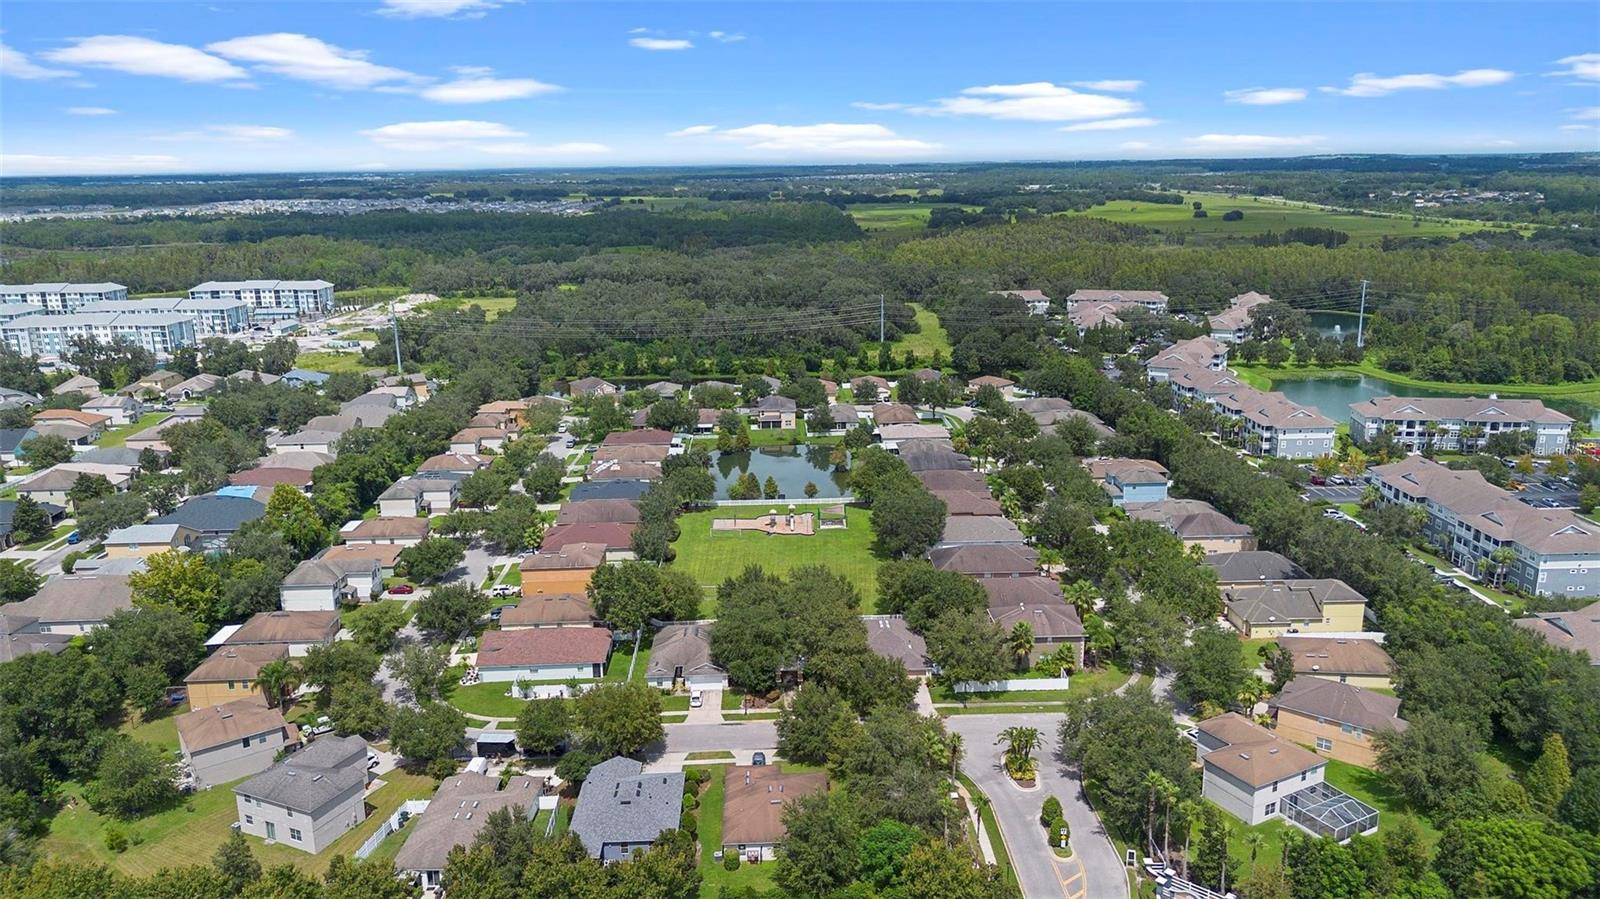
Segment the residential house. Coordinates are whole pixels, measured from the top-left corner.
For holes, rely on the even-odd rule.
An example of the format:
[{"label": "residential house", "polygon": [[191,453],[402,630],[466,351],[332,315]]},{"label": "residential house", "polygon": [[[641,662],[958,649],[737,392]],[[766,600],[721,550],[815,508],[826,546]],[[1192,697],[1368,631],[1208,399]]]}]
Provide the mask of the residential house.
[{"label": "residential house", "polygon": [[[286,576],[280,587],[280,609],[291,612],[320,611],[336,611],[343,604],[356,601],[358,597],[342,567],[333,565],[317,559],[302,561]],[[373,569],[377,563],[368,563]]]},{"label": "residential house", "polygon": [[1318,678],[1296,676],[1269,703],[1269,711],[1274,717],[1277,734],[1296,743],[1314,746],[1318,755],[1367,768],[1374,768],[1378,760],[1372,739],[1379,733],[1405,731],[1409,723],[1399,717],[1400,699],[1361,687]]},{"label": "residential house", "polygon": [[644,428],[627,431],[618,431],[607,434],[600,443],[602,447],[636,446],[640,445],[655,446],[671,446],[674,440],[673,433],[660,429]]},{"label": "residential house", "polygon": [[626,561],[635,558],[632,546],[632,535],[638,523],[610,522],[579,522],[551,526],[545,532],[539,548],[543,551],[558,551],[571,544],[600,544],[606,546],[606,560],[610,562]]},{"label": "residential house", "polygon": [[[110,417],[92,412],[68,409],[47,409],[34,414],[35,429],[48,424],[72,424],[86,429],[89,444],[99,439],[104,433],[111,421]],[[41,433],[50,433],[42,430]]]},{"label": "residential house", "polygon": [[1232,712],[1200,722],[1196,730],[1197,749],[1203,776],[1202,795],[1251,826],[1277,817],[1317,835],[1328,835],[1341,842],[1358,833],[1370,833],[1378,827],[1378,811],[1324,783],[1327,760]]},{"label": "residential house", "polygon": [[681,817],[685,780],[682,772],[644,774],[642,763],[625,757],[613,757],[592,768],[582,785],[569,828],[579,838],[590,856],[607,863],[623,860],[648,849],[661,832],[678,828]]},{"label": "residential house", "polygon": [[1160,314],[1167,311],[1169,299],[1163,292],[1150,290],[1078,289],[1067,297],[1068,309],[1072,308],[1075,303],[1125,302],[1138,305],[1152,313]]},{"label": "residential house", "polygon": [[184,678],[191,708],[215,707],[242,700],[265,704],[265,697],[257,681],[260,669],[268,663],[288,659],[290,650],[286,643],[252,644],[219,647]]},{"label": "residential house", "polygon": [[948,515],[938,546],[952,546],[978,544],[1023,544],[1026,538],[1015,524],[1001,515],[980,516],[974,515]]},{"label": "residential house", "polygon": [[1014,404],[1017,409],[1029,415],[1042,430],[1052,430],[1064,422],[1078,418],[1085,420],[1098,437],[1103,438],[1113,436],[1115,432],[1098,417],[1090,413],[1078,410],[1067,400],[1051,397],[1038,397],[1021,400]]},{"label": "residential house", "polygon": [[1252,310],[1258,306],[1273,302],[1273,298],[1269,295],[1252,291],[1232,297],[1227,308],[1208,317],[1211,337],[1220,342],[1231,344],[1237,344],[1249,339],[1251,334]]},{"label": "residential house", "polygon": [[163,369],[159,369],[122,388],[118,391],[132,396],[159,395],[164,395],[168,389],[184,381],[184,376],[178,373]]},{"label": "residential house", "polygon": [[502,630],[514,630],[522,628],[553,627],[592,627],[595,622],[593,607],[585,593],[566,593],[562,594],[547,594],[526,598],[517,605],[504,608],[499,618],[499,625]]},{"label": "residential house", "polygon": [[877,429],[880,441],[884,449],[895,453],[903,442],[917,440],[949,440],[951,436],[947,428],[942,425],[918,423],[891,423],[882,425]]},{"label": "residential house", "polygon": [[223,378],[216,375],[202,373],[181,381],[168,388],[164,393],[169,400],[188,400],[198,397],[208,395],[220,387],[223,382]]},{"label": "residential house", "polygon": [[123,444],[126,448],[139,451],[149,448],[161,453],[170,453],[170,448],[165,442],[162,435],[167,429],[176,425],[200,420],[204,414],[204,408],[190,409],[185,407],[170,415],[151,427],[143,429],[127,437]]},{"label": "residential house", "polygon": [[1221,588],[1224,601],[1224,614],[1230,624],[1246,638],[1277,637],[1287,633],[1308,632],[1358,632],[1363,628],[1366,598],[1339,579],[1295,579]]},{"label": "residential house", "polygon": [[872,417],[875,424],[878,428],[892,424],[914,424],[920,421],[916,412],[911,406],[899,403],[880,402],[872,406]]},{"label": "residential house", "polygon": [[58,437],[75,447],[90,447],[98,437],[95,429],[73,422],[58,419],[35,423],[33,430],[40,436]]},{"label": "residential house", "polygon": [[224,647],[269,646],[285,646],[292,657],[303,657],[312,645],[331,645],[340,630],[340,616],[337,610],[280,611],[259,612],[233,630],[223,641]]},{"label": "residential house", "polygon": [[1199,368],[1220,371],[1226,369],[1229,346],[1206,335],[1177,343],[1157,353],[1145,363],[1148,380],[1159,382],[1167,381],[1173,372],[1193,368]]},{"label": "residential house", "polygon": [[220,705],[198,707],[175,718],[181,756],[195,788],[202,789],[227,783],[265,771],[273,765],[276,756],[298,744],[299,729],[286,721],[279,709],[269,708],[257,699],[243,699]]},{"label": "residential house", "polygon": [[268,493],[279,484],[286,484],[304,492],[309,491],[312,483],[312,470],[283,467],[271,468],[259,467],[243,470],[229,475],[228,484],[232,486],[251,486],[266,489]]},{"label": "residential house", "polygon": [[637,524],[640,520],[640,511],[636,502],[622,499],[600,499],[565,503],[560,509],[555,524],[558,526],[583,523],[608,523]]},{"label": "residential house", "polygon": [[[0,548],[12,546],[13,542],[13,523],[15,511],[17,504],[17,500],[0,500]],[[49,523],[53,526],[65,517],[67,511],[64,507],[47,503],[41,503],[40,508],[44,512]]]},{"label": "residential house", "polygon": [[1581,598],[1586,595],[1600,595],[1600,527],[1569,510],[1537,508],[1517,500],[1513,495],[1490,484],[1476,470],[1456,471],[1417,455],[1400,462],[1373,468],[1367,473],[1383,502],[1418,506],[1428,512],[1423,534],[1449,562],[1484,580],[1509,584],[1533,594]]},{"label": "residential house", "polygon": [[595,569],[606,563],[607,547],[604,543],[568,543],[557,549],[545,550],[523,557],[520,568],[523,598],[552,594],[584,594]]},{"label": "residential house", "polygon": [[722,850],[725,857],[736,855],[748,863],[775,860],[777,846],[786,834],[784,815],[789,803],[806,796],[827,791],[828,781],[825,773],[784,773],[779,765],[742,766],[729,766],[725,772],[722,817]]},{"label": "residential house", "polygon": [[931,469],[915,473],[925,489],[932,492],[949,491],[963,491],[989,494],[989,488],[985,477],[982,473],[969,470]]},{"label": "residential house", "polygon": [[80,477],[105,476],[116,492],[125,492],[131,481],[130,476],[123,470],[96,470],[100,467],[86,467],[72,463],[64,463],[44,470],[19,483],[15,489],[18,496],[27,496],[38,502],[64,507],[69,506],[69,493]]},{"label": "residential house", "polygon": [[969,457],[954,450],[949,439],[922,439],[901,440],[896,447],[896,453],[913,473],[935,470],[971,470],[973,466]]},{"label": "residential house", "polygon": [[842,435],[860,425],[861,417],[859,410],[854,405],[834,403],[829,405],[828,409],[830,424],[828,435]]},{"label": "residential house", "polygon": [[1538,399],[1523,399],[1385,396],[1351,404],[1350,437],[1363,443],[1386,433],[1408,451],[1434,450],[1471,452],[1480,449],[1488,438],[1500,433],[1515,432],[1527,435],[1535,456],[1549,456],[1568,452],[1570,434],[1574,421],[1571,417],[1550,409]]},{"label": "residential house", "polygon": [[475,453],[467,454],[444,453],[430,457],[422,462],[418,468],[419,473],[426,471],[451,471],[470,474],[487,467],[493,460]]},{"label": "residential house", "polygon": [[712,662],[710,651],[710,624],[703,622],[686,622],[665,625],[656,632],[645,674],[646,683],[650,686],[670,690],[680,683],[691,690],[700,689],[725,690],[729,685],[727,672]]},{"label": "residential house", "polygon": [[40,435],[30,427],[28,428],[12,428],[0,429],[0,462],[7,466],[15,466],[25,461],[19,451],[22,444]]},{"label": "residential house", "polygon": [[945,503],[947,516],[970,516],[987,517],[1003,515],[1002,506],[986,491],[962,490],[929,490],[930,493]]},{"label": "residential house", "polygon": [[269,455],[257,460],[256,467],[260,469],[285,468],[313,471],[322,465],[332,463],[335,459],[334,454],[311,451],[298,451]]},{"label": "residential house", "polygon": [[910,628],[903,617],[898,615],[868,615],[861,618],[866,628],[869,648],[875,653],[885,658],[898,660],[903,664],[908,675],[922,678],[930,673],[932,665],[924,638]]},{"label": "residential house", "polygon": [[928,555],[934,567],[944,571],[956,571],[979,579],[1024,577],[1037,574],[1039,567],[1038,553],[1026,545],[1006,544],[990,545],[976,544],[933,548]]},{"label": "residential house", "polygon": [[379,517],[345,525],[340,534],[342,541],[348,544],[389,544],[401,546],[413,546],[427,538],[431,532],[429,520],[425,518],[409,517]]},{"label": "residential house", "polygon": [[131,590],[127,576],[100,576],[90,577],[66,575],[47,579],[34,595],[26,599],[9,603],[3,607],[5,615],[30,619],[31,623],[13,632],[76,636],[85,634],[104,623],[115,612],[133,609]]},{"label": "residential house", "polygon": [[113,530],[103,538],[101,542],[109,558],[144,558],[159,552],[191,549],[199,545],[201,538],[199,532],[190,527],[174,524],[159,525],[151,524],[140,524]]},{"label": "residential house", "polygon": [[95,379],[81,374],[70,377],[53,388],[51,392],[53,396],[60,396],[70,393],[80,393],[87,397],[92,397],[100,395],[100,385]]},{"label": "residential house", "polygon": [[851,381],[852,397],[856,403],[880,403],[889,399],[892,394],[892,386],[889,381],[881,377],[868,375],[856,378]]},{"label": "residential house", "polygon": [[191,529],[200,535],[202,545],[208,548],[219,547],[245,523],[261,518],[265,513],[265,505],[253,499],[212,494],[191,497],[171,513],[152,519],[152,524],[175,524]]},{"label": "residential house", "polygon": [[1167,499],[1170,472],[1154,460],[1097,458],[1085,460],[1084,465],[1091,477],[1109,495],[1114,506],[1121,507],[1131,504],[1162,502]]},{"label": "residential house", "polygon": [[586,628],[534,628],[486,631],[481,637],[475,665],[482,681],[489,682],[588,680],[603,678],[612,645],[612,631],[602,627]]},{"label": "residential house", "polygon": [[752,406],[750,415],[753,425],[758,429],[786,429],[791,430],[796,427],[797,405],[793,399],[777,395],[770,395],[760,399]]},{"label": "residential house", "polygon": [[26,655],[36,653],[61,654],[74,638],[67,634],[41,633],[33,629],[34,619],[15,613],[7,606],[0,606],[0,663],[13,661]]},{"label": "residential house", "polygon": [[1016,395],[1016,385],[1014,381],[1003,377],[991,375],[984,375],[968,380],[966,391],[970,394],[976,394],[979,389],[986,386],[994,387],[1001,392],[1002,396],[1008,400],[1013,399]]},{"label": "residential house", "polygon": [[327,373],[296,367],[284,373],[282,380],[291,387],[308,387],[319,388],[323,386],[331,376]]},{"label": "residential house", "polygon": [[[317,558],[343,569],[351,585],[360,596],[381,594],[383,578],[392,576],[399,555],[403,547],[392,544],[338,544],[323,551]],[[375,566],[375,575],[368,575],[368,565]],[[372,583],[366,582],[369,577],[374,578]]]},{"label": "residential house", "polygon": [[1375,634],[1368,636],[1322,636],[1285,634],[1278,639],[1279,645],[1292,653],[1294,674],[1299,678],[1314,677],[1371,689],[1391,689],[1394,661],[1383,649]]},{"label": "residential house", "polygon": [[657,381],[645,386],[644,390],[662,399],[674,399],[684,390],[683,386],[676,383],[664,381]]},{"label": "residential house", "polygon": [[368,781],[368,746],[360,736],[341,737],[328,734],[316,740],[311,745],[235,787],[239,829],[244,833],[313,854],[320,853],[341,835],[359,825],[366,817],[364,796]]},{"label": "residential house", "polygon": [[1041,291],[1034,289],[1017,289],[1015,290],[1000,290],[990,291],[991,294],[1020,300],[1030,315],[1045,315],[1049,311],[1051,299]]},{"label": "residential house", "polygon": [[126,426],[137,421],[143,414],[144,404],[136,398],[123,395],[103,395],[92,398],[81,407],[84,412],[106,416],[109,426],[116,427]]},{"label": "residential house", "polygon": [[604,479],[574,484],[569,495],[569,502],[579,502],[597,499],[616,499],[639,500],[649,491],[650,483],[646,481],[617,479]]},{"label": "residential house", "polygon": [[454,508],[459,496],[461,485],[469,475],[460,472],[442,471],[417,472],[410,480],[415,483],[420,491],[421,510],[432,515],[448,513]]},{"label": "residential house", "polygon": [[293,433],[269,437],[265,442],[270,452],[276,454],[295,452],[311,452],[333,454],[338,441],[344,436],[347,430],[338,430],[303,428]]},{"label": "residential house", "polygon": [[1552,645],[1569,651],[1586,653],[1592,665],[1600,665],[1600,601],[1576,610],[1557,612],[1533,612],[1530,617],[1514,619],[1513,623],[1541,636]]},{"label": "residential house", "polygon": [[527,819],[534,817],[543,788],[542,779],[525,775],[513,775],[502,785],[500,777],[467,770],[446,778],[440,785],[423,813],[416,819],[394,859],[394,870],[410,877],[429,891],[438,890],[450,852],[458,847],[470,849],[491,813],[508,809],[518,818]]},{"label": "residential house", "polygon": [[450,438],[450,452],[458,454],[476,454],[486,450],[500,451],[511,436],[509,432],[496,428],[468,427],[458,432]]},{"label": "residential house", "polygon": [[403,479],[389,486],[378,496],[377,501],[380,517],[389,518],[415,517],[423,511],[422,488],[420,483],[411,479]]},{"label": "residential house", "polygon": [[621,445],[619,446],[601,446],[596,449],[591,460],[595,463],[620,462],[653,464],[659,466],[670,455],[671,448],[663,445]]},{"label": "residential house", "polygon": [[1300,566],[1280,554],[1268,551],[1256,550],[1213,554],[1205,556],[1204,563],[1213,569],[1220,587],[1246,586],[1273,581],[1305,579],[1311,577]]},{"label": "residential house", "polygon": [[597,377],[585,377],[570,382],[568,386],[568,394],[570,398],[615,396],[622,392],[616,385]]},{"label": "residential house", "polygon": [[1033,648],[1028,656],[1031,665],[1046,656],[1056,654],[1064,647],[1071,647],[1075,663],[1082,663],[1087,636],[1077,610],[1064,601],[1059,584],[1054,578],[1038,576],[1015,578],[993,578],[979,581],[989,596],[988,619],[1008,634],[1020,623],[1027,623],[1033,636]]},{"label": "residential house", "polygon": [[1182,539],[1188,548],[1198,547],[1204,554],[1255,550],[1257,542],[1251,527],[1231,520],[1205,501],[1185,499],[1167,499],[1158,502],[1123,504],[1124,511],[1133,519],[1157,522]]}]

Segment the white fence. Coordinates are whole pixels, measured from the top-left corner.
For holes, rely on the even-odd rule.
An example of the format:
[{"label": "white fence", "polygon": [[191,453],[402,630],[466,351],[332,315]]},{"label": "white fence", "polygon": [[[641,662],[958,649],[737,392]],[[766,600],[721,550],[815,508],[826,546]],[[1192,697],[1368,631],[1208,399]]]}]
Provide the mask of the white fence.
[{"label": "white fence", "polygon": [[954,687],[955,693],[1020,692],[1065,690],[1069,689],[1069,677],[1063,676],[1054,678],[1011,679],[986,682],[965,681],[957,683]]},{"label": "white fence", "polygon": [[853,497],[823,497],[807,498],[802,496],[783,499],[756,499],[744,500],[722,499],[714,500],[706,505],[719,507],[724,506],[733,507],[766,506],[784,511],[788,505],[804,506],[849,504],[855,501]]},{"label": "white fence", "polygon": [[380,828],[363,843],[353,854],[358,861],[364,859],[372,853],[384,839],[399,830],[402,814],[413,817],[425,811],[429,804],[429,800],[410,800],[403,803],[401,807],[384,822]]}]

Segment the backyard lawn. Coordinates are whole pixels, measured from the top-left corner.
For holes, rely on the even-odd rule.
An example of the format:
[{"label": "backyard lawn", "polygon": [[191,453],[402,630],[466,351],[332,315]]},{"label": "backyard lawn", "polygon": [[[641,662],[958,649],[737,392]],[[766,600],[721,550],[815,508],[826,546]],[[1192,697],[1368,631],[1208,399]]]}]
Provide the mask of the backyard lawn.
[{"label": "backyard lawn", "polygon": [[484,682],[467,686],[455,686],[449,697],[450,703],[468,714],[492,718],[516,718],[527,701],[507,695],[512,684],[505,682]]},{"label": "backyard lawn", "polygon": [[129,436],[160,423],[172,413],[158,412],[147,413],[128,425],[107,429],[96,443],[98,447],[106,448],[123,447]]},{"label": "backyard lawn", "polygon": [[296,367],[333,374],[342,372],[357,373],[363,372],[372,367],[362,361],[359,353],[322,351],[301,353],[296,358],[294,363]]},{"label": "backyard lawn", "polygon": [[910,303],[906,305],[915,311],[915,319],[920,328],[919,332],[907,335],[893,345],[892,349],[900,358],[908,350],[914,351],[920,359],[929,359],[936,350],[949,360],[952,350],[948,335],[936,314],[918,304]]},{"label": "backyard lawn", "polygon": [[703,766],[713,774],[700,797],[700,806],[696,814],[698,837],[701,848],[700,871],[702,878],[701,899],[716,899],[724,888],[736,895],[751,887],[763,892],[773,887],[772,879],[776,866],[774,862],[755,864],[742,863],[737,871],[729,872],[714,857],[714,853],[721,848],[725,765]]},{"label": "backyard lawn", "polygon": [[[686,514],[678,519],[681,535],[673,545],[677,554],[673,565],[692,574],[704,587],[713,588],[751,565],[759,565],[771,573],[784,574],[795,567],[823,564],[849,579],[861,591],[864,614],[874,612],[876,599],[876,572],[880,561],[872,552],[873,534],[868,509],[847,506],[847,528],[822,529],[812,536],[776,536],[744,531],[711,531],[713,518],[756,518],[768,511],[764,506],[728,507]],[[702,615],[714,614],[714,597],[702,605]],[[816,511],[824,507],[796,504],[797,512]]]}]

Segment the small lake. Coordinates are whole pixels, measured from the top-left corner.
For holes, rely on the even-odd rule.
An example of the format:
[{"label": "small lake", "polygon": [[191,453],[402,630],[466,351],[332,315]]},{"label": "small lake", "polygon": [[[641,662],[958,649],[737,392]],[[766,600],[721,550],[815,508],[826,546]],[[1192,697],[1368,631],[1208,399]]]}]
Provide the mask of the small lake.
[{"label": "small lake", "polygon": [[762,447],[748,452],[714,452],[711,472],[717,481],[717,498],[727,499],[729,487],[745,473],[750,472],[764,484],[768,477],[775,479],[781,492],[789,501],[804,500],[806,483],[816,483],[819,497],[849,496],[849,492],[843,485],[845,472],[835,473],[828,461],[832,446]]},{"label": "small lake", "polygon": [[[1430,389],[1408,386],[1398,386],[1384,380],[1363,375],[1278,380],[1273,383],[1273,389],[1283,393],[1291,401],[1314,407],[1337,422],[1343,423],[1349,421],[1351,405],[1377,397],[1396,395],[1419,397],[1469,396],[1468,392]],[[1558,400],[1545,400],[1547,406],[1574,417],[1581,422],[1587,420],[1591,430],[1600,429],[1600,410],[1585,404]]]}]

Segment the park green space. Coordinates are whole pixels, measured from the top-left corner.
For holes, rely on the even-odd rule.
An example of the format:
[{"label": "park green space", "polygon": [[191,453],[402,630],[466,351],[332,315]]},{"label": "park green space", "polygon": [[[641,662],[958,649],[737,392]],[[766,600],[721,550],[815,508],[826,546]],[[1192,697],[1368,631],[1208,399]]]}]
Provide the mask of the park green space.
[{"label": "park green space", "polygon": [[[823,565],[848,579],[862,593],[863,613],[872,613],[876,603],[876,572],[880,561],[871,551],[874,538],[870,515],[867,509],[850,505],[846,510],[847,527],[822,529],[812,536],[775,536],[746,531],[711,531],[713,518],[757,518],[769,511],[767,506],[732,506],[684,514],[678,520],[680,538],[672,544],[677,556],[671,565],[692,574],[703,587],[713,588],[755,564],[780,576],[800,566]],[[796,512],[821,511],[825,506],[796,503]],[[714,598],[708,597],[701,614],[714,614]]]},{"label": "park green space", "polygon": [[906,351],[913,351],[921,359],[929,359],[936,351],[946,359],[950,358],[952,347],[947,333],[936,314],[919,304],[907,303],[914,312],[919,329],[917,333],[909,334],[893,344],[892,351],[901,358]]},{"label": "park green space", "polygon": [[471,306],[477,306],[483,309],[486,319],[492,320],[515,307],[518,298],[514,297],[482,297],[450,298],[422,303],[417,306],[418,310],[434,311],[464,309]]},{"label": "park green space", "polygon": [[295,367],[332,374],[341,372],[360,373],[372,367],[363,362],[358,353],[350,352],[317,351],[300,353],[295,360]]},{"label": "park green space", "polygon": [[[1281,233],[1289,228],[1329,228],[1349,234],[1352,243],[1374,243],[1386,236],[1413,237],[1452,237],[1493,227],[1490,223],[1458,219],[1341,211],[1288,201],[1202,192],[1185,192],[1182,205],[1120,200],[1061,215],[1087,216],[1146,227],[1160,232],[1193,235],[1251,237],[1270,231]],[[1224,212],[1238,210],[1245,216],[1239,221],[1222,221]],[[1208,215],[1204,218],[1194,218],[1192,202],[1201,202]]]},{"label": "park green space", "polygon": [[863,230],[897,232],[925,230],[933,208],[961,208],[976,212],[981,207],[947,203],[930,204],[924,203],[861,203],[846,205],[846,211]]}]

